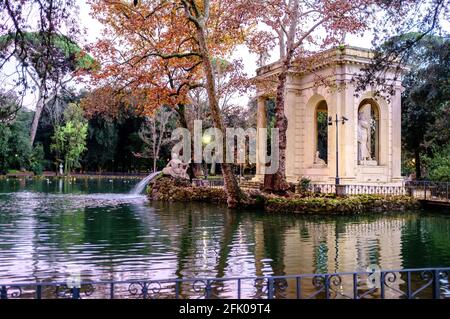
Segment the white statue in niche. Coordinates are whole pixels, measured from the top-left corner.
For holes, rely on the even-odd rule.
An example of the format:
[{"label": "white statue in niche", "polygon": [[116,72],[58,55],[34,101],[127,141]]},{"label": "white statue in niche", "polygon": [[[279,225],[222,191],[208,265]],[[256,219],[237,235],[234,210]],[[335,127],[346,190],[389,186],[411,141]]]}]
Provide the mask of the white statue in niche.
[{"label": "white statue in niche", "polygon": [[371,134],[372,112],[372,106],[369,104],[364,104],[360,109],[358,117],[358,159],[361,165],[377,165],[377,163],[373,160],[372,156],[371,145]]},{"label": "white statue in niche", "polygon": [[315,155],[314,162],[314,167],[325,167],[327,166],[326,162],[322,159],[320,157],[320,153],[318,150]]}]

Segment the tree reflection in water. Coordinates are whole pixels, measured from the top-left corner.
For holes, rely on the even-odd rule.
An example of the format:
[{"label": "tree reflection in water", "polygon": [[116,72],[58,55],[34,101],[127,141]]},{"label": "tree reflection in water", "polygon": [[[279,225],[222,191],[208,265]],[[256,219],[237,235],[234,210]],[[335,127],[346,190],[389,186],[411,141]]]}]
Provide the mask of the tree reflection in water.
[{"label": "tree reflection in water", "polygon": [[[110,279],[117,280],[142,278],[155,279],[172,278],[257,276],[356,271],[365,270],[368,265],[376,264],[385,269],[444,267],[450,265],[450,218],[449,214],[411,212],[398,214],[323,217],[319,216],[269,215],[251,211],[232,212],[221,206],[195,203],[181,204],[147,203],[145,197],[124,195],[134,184],[129,182],[95,179],[65,182],[62,187],[55,181],[0,181],[0,282],[48,281],[63,280],[75,269],[79,269],[83,279],[97,280]],[[214,288],[216,293],[231,294],[234,288],[232,283],[219,283]],[[244,283],[248,293],[253,293],[254,283]]]}]

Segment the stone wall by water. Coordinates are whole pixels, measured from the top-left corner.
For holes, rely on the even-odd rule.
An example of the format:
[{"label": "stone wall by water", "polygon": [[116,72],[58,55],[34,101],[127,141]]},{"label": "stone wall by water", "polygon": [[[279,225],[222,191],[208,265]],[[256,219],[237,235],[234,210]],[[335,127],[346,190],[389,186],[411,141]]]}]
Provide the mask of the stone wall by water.
[{"label": "stone wall by water", "polygon": [[177,180],[167,177],[162,177],[151,183],[149,185],[148,191],[149,199],[153,201],[176,202],[203,202],[222,203],[226,204],[226,195],[223,189],[204,187],[193,187],[188,181],[182,180]]},{"label": "stone wall by water", "polygon": [[[257,208],[269,213],[323,214],[353,214],[371,212],[389,212],[410,210],[419,208],[419,203],[416,199],[406,196],[359,195],[350,196],[337,198],[334,194],[291,194],[287,197],[283,197],[264,193],[259,191],[244,191],[248,199],[244,206]],[[197,187],[193,187],[188,181],[176,180],[166,177],[162,177],[150,183],[148,190],[148,196],[151,201],[176,202],[201,202],[222,204],[226,205],[226,194],[223,188]]]},{"label": "stone wall by water", "polygon": [[413,198],[405,196],[392,196],[370,195],[355,195],[351,196],[338,198],[319,197],[293,198],[270,198],[265,201],[265,211],[273,213],[300,213],[348,214],[376,212],[385,212],[404,211],[419,208],[419,202]]}]

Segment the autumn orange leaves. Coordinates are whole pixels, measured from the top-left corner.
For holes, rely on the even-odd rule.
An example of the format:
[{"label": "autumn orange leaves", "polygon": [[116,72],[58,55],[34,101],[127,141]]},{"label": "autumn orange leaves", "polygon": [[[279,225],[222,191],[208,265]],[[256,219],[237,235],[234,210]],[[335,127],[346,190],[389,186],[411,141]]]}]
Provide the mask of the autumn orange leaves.
[{"label": "autumn orange leaves", "polygon": [[[232,54],[239,45],[247,45],[251,51],[262,54],[278,46],[282,68],[276,86],[276,126],[280,131],[280,167],[278,173],[267,177],[267,188],[274,191],[285,191],[288,187],[284,173],[287,123],[284,113],[285,89],[289,71],[295,62],[301,60],[311,48],[322,49],[338,43],[347,32],[356,32],[365,28],[365,19],[371,14],[368,8],[375,1],[369,0],[315,0],[311,1],[291,0],[160,0],[146,1],[90,0],[93,14],[105,27],[102,40],[92,47],[92,52],[103,67],[92,75],[92,83],[98,89],[83,103],[89,114],[102,113],[116,114],[125,107],[148,116],[163,105],[180,110],[191,104],[189,92],[200,89],[207,93],[211,118],[216,128],[225,131],[220,105],[222,90],[239,90],[250,87],[242,71],[242,65],[237,61],[231,61]],[[230,165],[224,164],[222,168],[230,207],[236,207],[243,198],[238,187]],[[218,86],[217,79],[225,71],[226,85]]]}]

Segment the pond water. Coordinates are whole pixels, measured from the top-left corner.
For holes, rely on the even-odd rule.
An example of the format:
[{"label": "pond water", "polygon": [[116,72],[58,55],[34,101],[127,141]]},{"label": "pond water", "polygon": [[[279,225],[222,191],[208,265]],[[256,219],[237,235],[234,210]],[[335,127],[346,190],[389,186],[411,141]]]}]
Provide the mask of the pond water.
[{"label": "pond water", "polygon": [[402,269],[450,266],[450,212],[415,212],[326,217],[320,216],[270,215],[252,211],[230,212],[224,207],[204,204],[175,204],[149,203],[145,196],[128,195],[137,181],[122,179],[109,180],[95,179],[79,179],[71,183],[61,180],[23,181],[11,180],[0,180],[0,283],[65,281],[72,273],[80,273],[84,280],[113,280],[253,276],[348,272],[365,270],[371,264],[379,265],[383,269]]}]

